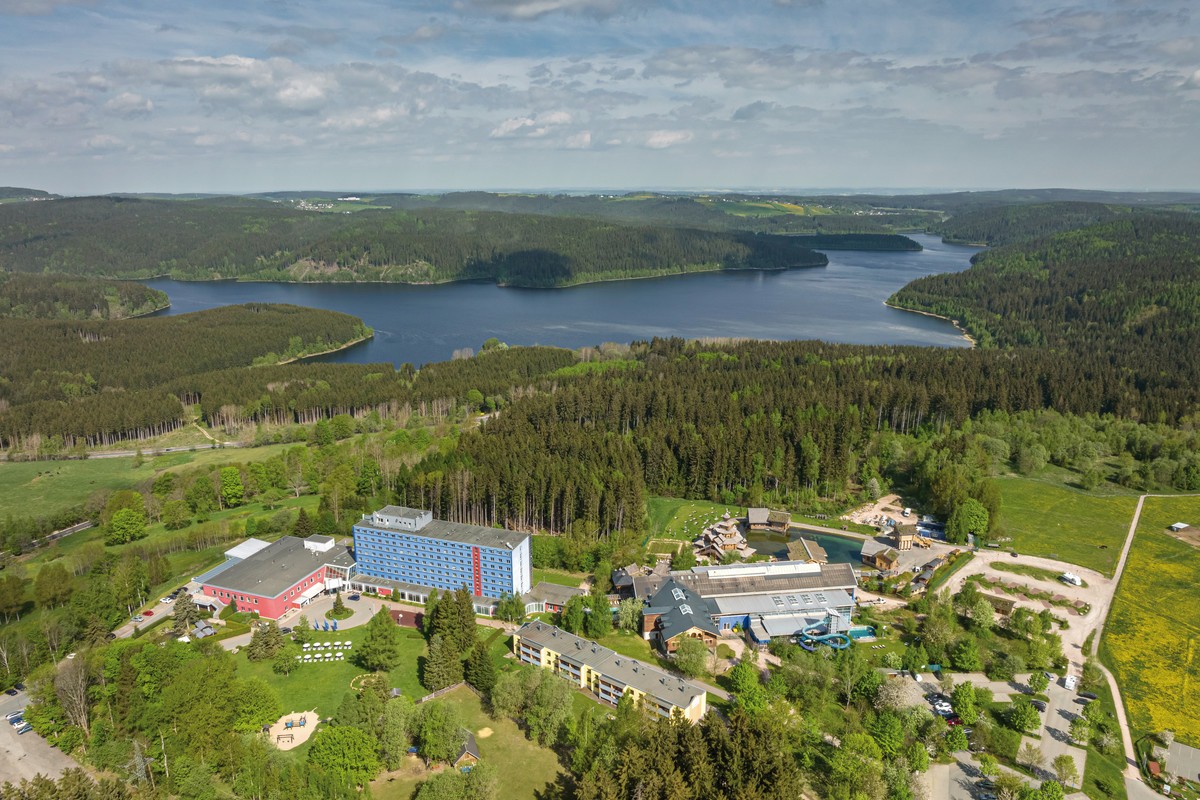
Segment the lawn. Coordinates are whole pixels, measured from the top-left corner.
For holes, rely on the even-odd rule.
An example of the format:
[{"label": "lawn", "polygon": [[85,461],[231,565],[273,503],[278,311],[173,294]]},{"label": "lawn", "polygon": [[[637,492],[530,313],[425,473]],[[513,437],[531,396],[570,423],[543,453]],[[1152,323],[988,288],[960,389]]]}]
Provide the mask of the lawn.
[{"label": "lawn", "polygon": [[997,480],[1001,498],[1001,524],[1004,533],[1012,538],[1012,546],[1017,552],[1058,559],[1095,570],[1109,576],[1113,574],[1136,504],[1136,497],[1129,495],[1097,495],[1038,480],[1015,477],[1004,477]]},{"label": "lawn", "polygon": [[[1056,571],[1020,563],[1011,563],[1004,561],[995,561],[990,567],[995,570],[1017,574],[1032,578],[1050,581],[1058,581],[1062,573]],[[1087,587],[1087,582],[1083,581],[1083,586]]]},{"label": "lawn", "polygon": [[1196,575],[1200,573],[1200,550],[1171,537],[1164,530],[1177,520],[1200,525],[1200,497],[1173,497],[1146,499],[1132,548],[1105,627],[1100,654],[1118,680],[1135,739],[1143,734],[1170,728],[1181,742],[1200,747],[1200,605],[1195,596]]},{"label": "lawn", "polygon": [[650,497],[647,502],[648,531],[647,542],[649,538],[680,539],[692,540],[702,533],[704,527],[718,521],[726,511],[735,516],[745,514],[745,508],[710,502],[660,497]]},{"label": "lawn", "polygon": [[[329,717],[336,711],[350,685],[352,679],[367,672],[362,667],[351,662],[353,655],[348,655],[346,661],[305,665],[285,677],[274,672],[270,661],[250,662],[244,651],[236,656],[239,676],[262,678],[275,688],[281,699],[285,713],[316,709],[321,717]],[[418,699],[427,693],[418,680],[418,658],[425,653],[425,640],[418,632],[403,628],[402,662],[390,674],[390,686],[401,689],[406,695]],[[356,648],[365,634],[365,626],[336,632],[311,632],[313,642],[352,641]],[[480,630],[482,636],[488,631]]]},{"label": "lawn", "polygon": [[[478,697],[468,689],[460,688],[446,695],[438,701],[456,707],[468,728],[475,733],[482,763],[493,765],[498,782],[498,796],[510,800],[533,800],[546,795],[546,786],[555,782],[562,771],[554,752],[529,740],[513,721],[507,718],[493,719],[486,714]],[[386,775],[371,784],[371,793],[378,800],[410,800],[424,775],[404,774],[390,781]]]},{"label": "lawn", "polygon": [[96,491],[108,492],[132,487],[170,469],[218,463],[242,463],[269,458],[286,449],[286,445],[273,445],[263,447],[239,449],[207,449],[145,458],[140,466],[134,466],[135,457],[60,461],[0,462],[0,507],[29,516],[39,516],[66,507],[81,505]]},{"label": "lawn", "polygon": [[572,573],[564,571],[548,569],[532,568],[532,581],[535,586],[538,582],[543,582],[576,588],[580,586],[581,582],[588,577],[585,573]]}]

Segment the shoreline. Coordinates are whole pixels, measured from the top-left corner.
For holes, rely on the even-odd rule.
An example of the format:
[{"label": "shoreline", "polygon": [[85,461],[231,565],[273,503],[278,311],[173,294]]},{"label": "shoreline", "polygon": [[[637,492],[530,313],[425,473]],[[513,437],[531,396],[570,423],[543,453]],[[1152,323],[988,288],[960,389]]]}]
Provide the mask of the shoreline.
[{"label": "shoreline", "polygon": [[326,350],[314,353],[307,354],[279,361],[274,364],[260,366],[276,366],[298,362],[317,357],[342,351],[361,343],[374,338],[374,331],[370,335],[364,336],[344,343],[336,347]]},{"label": "shoreline", "polygon": [[978,343],[958,321],[942,315],[920,310],[907,308],[892,304],[886,300],[882,303],[890,308],[944,320],[952,324],[952,325],[970,345],[970,349],[977,349]]},{"label": "shoreline", "polygon": [[[264,278],[176,278],[169,275],[159,275],[146,278],[122,279],[136,281],[170,280],[182,283],[227,283],[301,285],[306,286],[326,286],[383,285],[420,287],[465,283],[475,283],[488,284],[507,289],[548,290],[560,290],[601,283],[667,278],[698,274],[709,274],[717,272],[783,272],[796,269],[824,268],[828,266],[828,258],[825,262],[779,267],[759,267],[695,269],[619,277],[605,277],[552,286],[532,286],[500,282],[487,277],[466,277],[432,281],[350,280],[313,281],[303,280],[280,280]],[[913,251],[887,251],[892,252],[917,252]]]}]

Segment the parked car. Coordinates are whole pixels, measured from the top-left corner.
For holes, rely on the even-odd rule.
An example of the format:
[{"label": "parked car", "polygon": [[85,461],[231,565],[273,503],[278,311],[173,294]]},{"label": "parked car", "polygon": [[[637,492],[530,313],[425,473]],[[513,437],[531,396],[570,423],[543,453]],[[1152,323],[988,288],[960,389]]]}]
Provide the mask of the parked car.
[{"label": "parked car", "polygon": [[142,612],[141,613],[143,617],[151,617],[155,614],[152,610],[146,610]]},{"label": "parked car", "polygon": [[1089,701],[1093,701],[1098,699],[1098,697],[1095,693],[1089,692],[1080,692],[1079,696]]},{"label": "parked car", "polygon": [[10,720],[10,725],[14,728],[19,728],[26,723],[22,715]]},{"label": "parked car", "polygon": [[16,696],[19,692],[14,688],[9,688],[5,690],[5,694],[11,696]]},{"label": "parked car", "polygon": [[19,682],[14,684],[14,688],[18,690],[19,691],[25,691],[25,686],[21,683]]},{"label": "parked car", "polygon": [[22,717],[24,712],[24,708],[19,710],[5,715],[5,720],[10,722],[15,719]]},{"label": "parked car", "polygon": [[27,733],[33,730],[30,724],[27,723],[16,729],[17,734],[20,735]]},{"label": "parked car", "polygon": [[293,629],[289,627],[280,627],[280,633],[284,635],[291,634],[293,631]]},{"label": "parked car", "polygon": [[1040,712],[1044,713],[1047,709],[1047,705],[1045,702],[1038,700],[1033,700],[1029,703]]},{"label": "parked car", "polygon": [[135,625],[139,624],[144,620],[139,616],[132,616],[129,621]]},{"label": "parked car", "polygon": [[981,789],[994,789],[995,785],[993,781],[987,778],[984,778],[977,781],[976,786]]},{"label": "parked car", "polygon": [[173,603],[175,599],[175,595],[169,595],[160,599],[160,603],[167,604]]},{"label": "parked car", "polygon": [[357,601],[361,599],[360,594],[351,594],[346,598],[350,601]]},{"label": "parked car", "polygon": [[965,723],[957,716],[950,716],[946,721],[949,726],[961,726]]},{"label": "parked car", "polygon": [[106,641],[114,641],[117,637],[115,632],[109,632],[104,637]]}]

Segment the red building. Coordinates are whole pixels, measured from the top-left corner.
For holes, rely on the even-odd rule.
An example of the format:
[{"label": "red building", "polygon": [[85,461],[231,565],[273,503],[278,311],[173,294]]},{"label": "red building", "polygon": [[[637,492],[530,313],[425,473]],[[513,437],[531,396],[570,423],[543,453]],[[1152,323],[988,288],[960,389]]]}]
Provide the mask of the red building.
[{"label": "red building", "polygon": [[289,610],[303,607],[321,594],[339,589],[348,581],[355,562],[345,547],[335,544],[331,537],[314,535],[302,540],[296,537],[286,536],[241,558],[233,555],[239,548],[229,551],[227,563],[199,577],[204,595],[214,598],[223,605],[233,604],[238,611],[253,612],[266,619],[277,619]]}]

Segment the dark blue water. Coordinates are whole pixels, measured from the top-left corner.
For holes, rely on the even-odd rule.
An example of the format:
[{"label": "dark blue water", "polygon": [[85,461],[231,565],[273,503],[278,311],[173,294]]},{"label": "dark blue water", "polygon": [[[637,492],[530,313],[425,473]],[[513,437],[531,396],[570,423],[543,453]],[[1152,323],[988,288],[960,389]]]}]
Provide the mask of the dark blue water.
[{"label": "dark blue water", "polygon": [[410,286],[390,284],[312,284],[143,281],[168,293],[173,306],[165,313],[177,314],[244,302],[288,303],[346,312],[362,318],[376,333],[374,340],[325,358],[329,360],[362,363],[383,362],[420,364],[449,359],[456,348],[477,348],[491,336],[513,345],[555,345],[569,348],[658,337],[735,337],[784,340],[815,339],[844,343],[967,346],[960,334],[946,321],[885,307],[882,301],[909,281],[927,274],[962,271],[977,248],[946,245],[933,236],[915,235],[926,249],[916,253],[830,251],[828,267],[774,272],[715,272],[654,279],[606,282],[563,289],[517,289],[479,283]]}]

